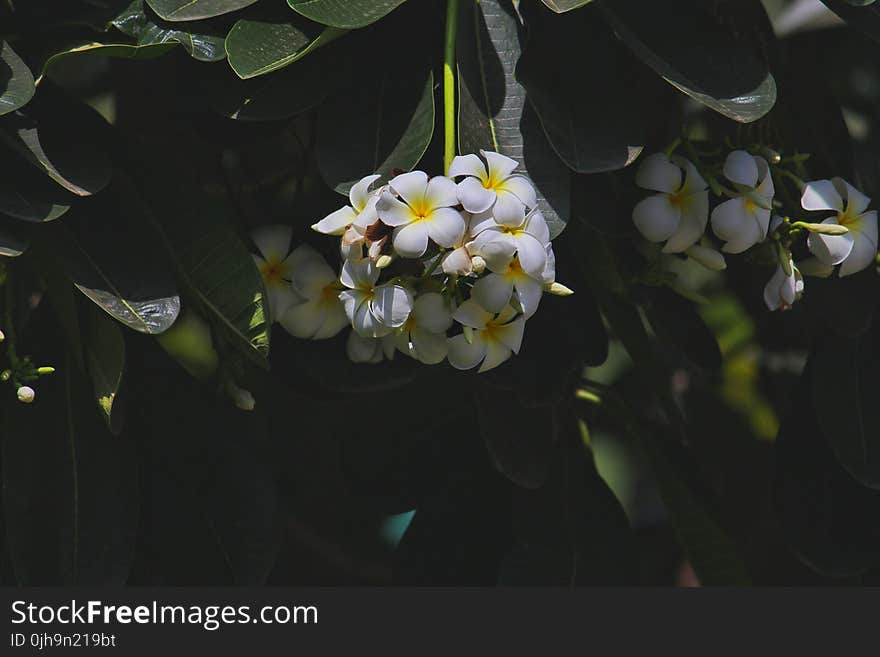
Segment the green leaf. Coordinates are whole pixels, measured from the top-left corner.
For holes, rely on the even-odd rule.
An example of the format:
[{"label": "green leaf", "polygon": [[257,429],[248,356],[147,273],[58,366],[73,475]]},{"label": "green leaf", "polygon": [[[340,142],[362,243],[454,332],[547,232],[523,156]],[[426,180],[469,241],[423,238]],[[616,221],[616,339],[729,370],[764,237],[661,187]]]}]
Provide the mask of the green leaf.
[{"label": "green leaf", "polygon": [[650,290],[650,299],[643,307],[655,334],[663,344],[673,345],[694,364],[709,371],[719,371],[723,359],[716,338],[695,309],[694,304],[665,287]]},{"label": "green leaf", "polygon": [[[110,436],[91,399],[89,384],[69,360],[53,360],[58,371],[39,380],[35,402],[28,405],[17,402],[8,390],[4,400],[2,453],[4,522],[9,555],[18,585],[121,586],[128,580],[137,532],[137,500],[138,476],[135,445],[128,438]],[[45,357],[53,353],[49,343],[54,337],[47,334],[38,353]]]},{"label": "green leaf", "polygon": [[112,321],[93,304],[87,304],[84,316],[83,345],[84,356],[97,404],[111,433],[118,436],[122,428],[124,408],[121,402],[120,393],[125,367],[125,342],[122,331],[117,323]]},{"label": "green leaf", "polygon": [[163,55],[175,47],[176,43],[149,43],[141,45],[135,44],[105,43],[91,41],[68,47],[51,55],[44,63],[38,81],[42,80],[55,63],[61,60],[77,56],[95,56],[124,59],[141,60],[149,60]]},{"label": "green leaf", "polygon": [[481,149],[497,151],[517,160],[521,172],[532,180],[538,192],[538,203],[554,237],[561,233],[569,218],[571,189],[570,173],[553,151],[531,106],[527,103],[525,89],[515,78],[515,68],[521,52],[517,19],[510,4],[497,0],[482,0],[478,3],[462,2],[456,55],[459,75],[458,144],[460,153],[477,152]]},{"label": "green leaf", "polygon": [[225,44],[230,66],[240,78],[247,79],[259,76],[285,67],[344,34],[347,30],[341,30],[333,27],[320,29],[301,28],[291,23],[243,20],[237,22],[227,36]]},{"label": "green leaf", "polygon": [[22,221],[33,222],[51,221],[65,214],[70,208],[75,197],[61,188],[35,168],[20,162],[19,155],[4,144],[0,138],[0,159],[7,162],[16,162],[15,166],[10,167],[0,178],[0,213]]},{"label": "green leaf", "polygon": [[364,27],[380,19],[402,4],[406,0],[288,0],[288,4],[295,11],[309,19],[322,24],[339,28],[352,29]]},{"label": "green leaf", "polygon": [[29,241],[26,235],[21,234],[10,221],[0,218],[0,256],[11,257],[16,257],[22,254],[29,247]]},{"label": "green leaf", "polygon": [[174,22],[205,19],[235,11],[253,4],[258,0],[146,0],[149,5],[162,19]]},{"label": "green leaf", "polygon": [[51,248],[55,258],[64,263],[70,278],[78,289],[107,313],[133,330],[148,334],[160,334],[173,323],[180,309],[180,299],[166,263],[156,255],[161,253],[154,235],[144,220],[136,214],[127,194],[117,185],[104,193],[79,204],[63,224],[57,222],[50,225]]},{"label": "green leaf", "polygon": [[815,402],[815,413],[822,431],[840,463],[846,471],[863,485],[876,489],[880,488],[880,418],[876,398],[876,382],[880,369],[879,330],[875,329],[858,338],[848,338],[829,334],[817,344],[810,357],[810,367],[812,374],[812,395]]},{"label": "green leaf", "polygon": [[564,13],[583,6],[591,2],[593,0],[542,0],[547,7],[557,13]]},{"label": "green leaf", "polygon": [[120,15],[113,19],[112,24],[123,33],[135,39],[138,46],[155,46],[159,44],[180,43],[194,59],[210,62],[223,60],[226,56],[224,45],[227,27],[224,22],[208,21],[194,24],[186,23],[169,23],[161,20],[148,8],[144,6],[144,0],[134,0]]},{"label": "green leaf", "polygon": [[[534,6],[525,16],[529,29],[526,46],[516,69],[517,77],[525,87],[551,145],[570,168],[579,173],[592,173],[619,169],[631,164],[641,152],[652,126],[663,121],[667,87],[656,81],[656,77],[620,44],[598,12],[591,9],[581,11],[569,16],[556,16]],[[645,112],[644,107],[652,107],[652,112]],[[603,102],[594,102],[599,95]]]},{"label": "green leaf", "polygon": [[320,173],[327,184],[341,194],[346,194],[351,185],[364,176],[377,172],[386,179],[393,176],[394,169],[409,170],[420,161],[432,138],[434,127],[434,78],[428,62],[417,52],[401,60],[393,67],[384,67],[366,82],[362,78],[353,80],[350,87],[328,99],[318,116],[317,156]]},{"label": "green leaf", "polygon": [[[98,113],[90,107],[71,98],[51,84],[43,84],[34,100],[23,110],[7,117],[0,126],[0,139],[66,190],[78,196],[89,196],[102,190],[110,181],[112,171],[108,152],[108,125]],[[77,130],[71,130],[70,125],[75,125]]]},{"label": "green leaf", "polygon": [[0,45],[0,116],[13,111],[27,104],[35,94],[35,84],[33,75],[30,70],[6,42],[2,41]]},{"label": "green leaf", "polygon": [[758,0],[748,0],[723,6],[719,3],[700,0],[669,0],[663,3],[638,0],[616,0],[599,5],[622,40],[638,57],[676,88],[730,119],[745,123],[757,120],[770,111],[776,101],[776,84],[765,63],[748,40],[754,38],[755,20],[746,20],[743,16],[758,12],[766,18]]},{"label": "green leaf", "polygon": [[814,570],[832,577],[849,577],[859,575],[880,565],[880,523],[875,521],[880,515],[880,491],[863,486],[842,468],[829,444],[829,435],[823,435],[821,418],[818,411],[823,410],[828,390],[836,385],[837,381],[827,381],[821,397],[814,397],[816,372],[812,369],[815,362],[810,361],[804,371],[794,397],[798,401],[781,425],[776,441],[776,475],[774,485],[774,506],[784,536],[794,552]]},{"label": "green leaf", "polygon": [[826,6],[851,26],[865,34],[875,41],[880,41],[880,6],[874,6],[874,0],[821,0]]}]

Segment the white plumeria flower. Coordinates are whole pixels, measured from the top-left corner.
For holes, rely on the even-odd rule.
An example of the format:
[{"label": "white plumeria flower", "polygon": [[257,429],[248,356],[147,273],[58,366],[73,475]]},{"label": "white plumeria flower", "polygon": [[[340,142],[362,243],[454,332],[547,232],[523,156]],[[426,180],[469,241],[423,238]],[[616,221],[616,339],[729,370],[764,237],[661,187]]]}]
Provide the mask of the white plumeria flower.
[{"label": "white plumeria flower", "polygon": [[769,310],[789,310],[803,292],[804,287],[803,278],[794,263],[789,259],[790,275],[781,264],[777,265],[776,271],[764,287],[764,300]]},{"label": "white plumeria flower", "polygon": [[[471,292],[472,298],[486,310],[496,314],[508,306],[515,291],[525,318],[531,317],[537,310],[543,291],[545,279],[550,275],[545,266],[541,278],[537,279],[523,270],[518,258],[514,257],[500,266],[496,259],[487,259],[487,265],[490,270],[489,274],[477,280]],[[555,279],[555,270],[552,277]]]},{"label": "white plumeria flower", "polygon": [[291,274],[297,258],[290,253],[292,228],[288,226],[271,225],[258,228],[251,233],[251,237],[260,254],[253,256],[262,277],[268,297],[271,316],[277,321],[299,298],[291,288]]},{"label": "white plumeria flower", "polygon": [[440,293],[430,292],[419,295],[416,299],[411,313],[400,333],[394,337],[398,349],[425,364],[438,364],[446,358],[448,348],[446,332],[452,325],[452,313],[446,301]]},{"label": "white plumeria flower", "polygon": [[828,180],[820,180],[809,182],[805,185],[801,200],[802,207],[807,210],[831,210],[836,212],[836,216],[826,218],[822,224],[838,224],[847,228],[848,232],[841,235],[833,235],[811,232],[807,241],[809,249],[817,258],[830,265],[842,264],[838,273],[841,277],[859,272],[873,263],[877,253],[878,243],[878,223],[876,211],[866,212],[870,199],[841,178],[837,177]]},{"label": "white plumeria flower", "polygon": [[465,176],[457,187],[458,198],[466,211],[473,213],[480,213],[491,210],[499,224],[521,225],[526,209],[534,208],[537,203],[536,193],[531,183],[522,175],[512,175],[518,164],[513,159],[495,152],[480,150],[487,164],[483,163],[475,154],[457,156],[452,160],[448,174],[451,178]]},{"label": "white plumeria flower", "polygon": [[[394,193],[383,191],[377,203],[378,216],[383,223],[394,228],[393,245],[399,255],[410,258],[419,258],[426,252],[430,238],[441,247],[452,247],[465,230],[465,221],[460,212],[452,208],[458,204],[454,182],[447,178],[440,176],[429,179],[423,171],[413,171],[396,176],[388,185]],[[399,200],[394,194],[399,195],[404,201]]]},{"label": "white plumeria flower", "polygon": [[411,312],[413,301],[412,296],[406,288],[398,284],[376,285],[381,272],[371,260],[345,260],[339,280],[347,288],[339,293],[347,317],[355,331],[365,337],[380,337],[403,325]]},{"label": "white plumeria flower", "polygon": [[313,230],[325,234],[342,236],[342,249],[344,257],[349,257],[352,249],[363,244],[367,227],[379,220],[375,207],[381,188],[372,192],[368,191],[370,187],[381,175],[374,174],[363,178],[352,186],[349,193],[350,204],[335,211],[312,226]]},{"label": "white plumeria flower", "polygon": [[17,390],[16,394],[18,401],[29,404],[33,402],[35,398],[35,392],[32,387],[26,386],[20,386]]},{"label": "white plumeria flower", "polygon": [[482,308],[476,301],[468,299],[453,313],[453,318],[464,326],[468,337],[465,333],[448,339],[448,358],[453,367],[463,370],[471,369],[482,362],[478,372],[484,372],[494,368],[506,361],[514,353],[518,353],[522,342],[525,320],[522,316],[517,317],[517,312],[509,306],[505,308],[497,315]]},{"label": "white plumeria flower", "polygon": [[288,332],[295,337],[311,339],[325,339],[335,336],[349,322],[339,296],[340,288],[338,275],[314,249],[307,245],[301,245],[293,252],[296,256],[294,269],[292,275],[292,287],[302,300],[289,308],[279,321]]},{"label": "white plumeria flower", "polygon": [[739,195],[720,204],[712,211],[711,222],[713,230],[718,237],[725,242],[721,250],[727,253],[740,253],[762,241],[767,237],[773,198],[775,191],[769,166],[764,158],[752,155],[745,151],[738,150],[732,152],[727,156],[723,169],[724,176],[738,187]]},{"label": "white plumeria flower", "polygon": [[708,221],[709,207],[708,186],[693,164],[686,159],[676,156],[671,158],[664,153],[656,153],[645,157],[636,174],[636,184],[640,187],[658,193],[641,200],[633,209],[633,220],[638,230],[648,241],[656,243],[665,242],[662,251],[666,253],[680,253],[698,241],[704,232]]},{"label": "white plumeria flower", "polygon": [[488,263],[493,262],[496,269],[504,268],[516,254],[523,270],[534,278],[541,279],[546,265],[547,246],[550,242],[550,232],[543,215],[538,209],[534,209],[517,224],[499,224],[494,216],[488,212],[473,216],[470,229],[475,238],[468,245],[468,250],[473,255],[479,255]]},{"label": "white plumeria flower", "polygon": [[465,220],[465,227],[461,234],[452,246],[452,250],[442,255],[441,268],[442,272],[449,275],[469,275],[474,273],[473,260],[473,256],[469,251],[467,245],[470,241],[472,237],[471,225],[474,217],[468,212],[463,213]]},{"label": "white plumeria flower", "polygon": [[360,335],[355,331],[351,331],[346,342],[346,352],[350,360],[355,363],[376,364],[380,362],[385,358],[392,361],[395,351],[394,335],[387,335],[380,338],[367,337]]}]

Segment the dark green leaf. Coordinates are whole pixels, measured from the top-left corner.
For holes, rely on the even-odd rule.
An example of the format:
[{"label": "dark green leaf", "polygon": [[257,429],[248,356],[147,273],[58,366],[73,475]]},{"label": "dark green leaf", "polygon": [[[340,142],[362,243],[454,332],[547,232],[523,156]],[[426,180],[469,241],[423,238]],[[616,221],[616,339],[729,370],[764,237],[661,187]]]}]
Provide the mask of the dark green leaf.
[{"label": "dark green leaf", "polygon": [[880,487],[880,411],[876,398],[876,382],[880,369],[879,332],[876,328],[858,339],[829,335],[819,342],[810,357],[810,367],[812,374],[812,395],[816,402],[815,411],[821,429],[843,468],[863,485],[876,489]]},{"label": "dark green leaf", "polygon": [[402,4],[406,0],[287,0],[290,7],[305,17],[322,24],[347,29],[361,28],[380,19]]},{"label": "dark green leaf", "polygon": [[35,89],[33,75],[30,70],[5,41],[0,41],[0,116],[16,110],[28,103],[34,95]]},{"label": "dark green leaf", "polygon": [[149,43],[141,45],[114,43],[102,43],[90,41],[66,48],[51,55],[44,63],[40,77],[41,80],[56,62],[75,56],[94,56],[138,60],[147,60],[161,56],[175,47],[175,43]]},{"label": "dark green leaf", "polygon": [[122,331],[117,323],[113,322],[93,304],[87,304],[84,316],[83,347],[84,355],[98,407],[102,413],[112,435],[118,435],[122,427],[124,409],[121,403],[120,393],[125,367],[125,342]]},{"label": "dark green leaf", "polygon": [[150,7],[164,20],[176,22],[209,18],[238,10],[255,3],[258,0],[146,0]]},{"label": "dark green leaf", "polygon": [[672,344],[694,364],[707,370],[716,371],[720,369],[722,357],[716,338],[703,321],[692,303],[667,288],[652,288],[649,301],[643,306],[653,329],[662,344]]},{"label": "dark green leaf", "polygon": [[16,257],[22,254],[28,247],[29,243],[27,237],[19,233],[14,226],[12,226],[10,221],[0,218],[0,256],[11,257]]},{"label": "dark green leaf", "polygon": [[[108,153],[108,125],[96,111],[84,104],[74,100],[50,84],[42,84],[39,93],[24,111],[8,116],[0,127],[0,138],[32,164],[43,171],[63,188],[79,196],[88,196],[102,190],[109,183],[112,169]],[[71,130],[70,125],[76,125],[76,130]]]},{"label": "dark green leaf", "polygon": [[563,13],[584,6],[593,0],[542,0],[545,5],[557,13]]},{"label": "dark green leaf", "polygon": [[461,7],[457,53],[457,63],[459,75],[458,145],[460,153],[476,152],[482,149],[497,151],[517,160],[523,173],[531,178],[537,189],[538,203],[554,237],[562,231],[569,217],[571,188],[570,173],[553,151],[531,106],[527,103],[525,90],[515,77],[515,69],[520,53],[518,20],[509,4],[495,0],[484,0],[479,3],[464,2]]},{"label": "dark green leaf", "polygon": [[857,2],[857,0],[821,0],[825,5],[844,20],[853,28],[862,32],[875,41],[880,41],[880,6],[874,6],[873,0],[866,2]]},{"label": "dark green leaf", "polygon": [[776,98],[776,84],[765,63],[748,40],[754,36],[755,21],[743,20],[742,12],[753,11],[763,13],[758,0],[744,0],[724,5],[718,0],[669,0],[665,2],[644,2],[640,0],[616,0],[600,5],[617,33],[636,55],[678,89],[725,116],[739,122],[752,122],[765,115],[774,105]]},{"label": "dark green leaf", "polygon": [[285,67],[341,36],[346,31],[335,28],[309,28],[303,29],[291,23],[243,20],[237,22],[227,36],[225,46],[228,56],[229,63],[237,75],[243,79],[253,78]]},{"label": "dark green leaf", "polygon": [[326,183],[340,193],[345,194],[354,182],[371,173],[377,173],[388,179],[395,169],[409,170],[419,162],[430,143],[434,127],[434,109],[433,74],[422,50],[398,61],[394,67],[382,67],[367,83],[361,77],[351,82],[350,88],[329,98],[319,114],[317,152],[319,170]]},{"label": "dark green leaf", "polygon": [[858,575],[880,564],[880,524],[876,520],[880,515],[880,492],[861,485],[841,467],[821,430],[821,419],[816,414],[826,402],[827,388],[835,386],[837,381],[828,381],[822,397],[813,397],[811,381],[817,375],[809,364],[803,374],[795,396],[797,403],[782,424],[776,442],[775,508],[786,539],[796,554],[816,571],[834,577],[845,577]]},{"label": "dark green leaf", "polygon": [[139,46],[154,46],[155,44],[180,43],[193,58],[202,61],[220,61],[226,57],[224,43],[226,32],[224,24],[213,21],[194,23],[169,23],[161,20],[148,8],[144,6],[144,0],[134,0],[130,6],[112,21],[113,25],[124,33],[134,38]]},{"label": "dark green leaf", "polygon": [[656,77],[619,43],[599,13],[590,9],[565,16],[556,16],[537,8],[525,14],[529,29],[526,46],[516,69],[517,76],[528,92],[528,98],[537,112],[547,137],[557,154],[576,172],[591,173],[619,169],[631,164],[640,153],[649,135],[649,127],[663,115],[665,85],[655,83]]},{"label": "dark green leaf", "polygon": [[4,161],[17,163],[0,176],[0,212],[16,219],[31,222],[40,222],[54,220],[66,213],[75,197],[57,185],[35,168],[20,161],[19,155],[0,142],[0,156]]}]

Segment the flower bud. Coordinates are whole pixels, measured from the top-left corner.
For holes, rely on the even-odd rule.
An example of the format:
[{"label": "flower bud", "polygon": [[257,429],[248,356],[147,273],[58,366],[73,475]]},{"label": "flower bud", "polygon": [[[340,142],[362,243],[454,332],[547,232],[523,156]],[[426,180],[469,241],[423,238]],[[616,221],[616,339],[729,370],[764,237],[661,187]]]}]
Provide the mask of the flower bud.
[{"label": "flower bud", "polygon": [[845,226],[835,223],[813,223],[798,221],[793,224],[793,226],[803,228],[811,232],[829,235],[842,235],[848,233],[849,229]]},{"label": "flower bud", "polygon": [[35,391],[31,387],[27,386],[20,386],[17,391],[17,397],[20,402],[25,403],[33,403],[35,396]]},{"label": "flower bud", "polygon": [[4,382],[9,381],[12,375],[12,371],[8,369],[1,372],[0,373],[0,381]]},{"label": "flower bud", "polygon": [[1,329],[0,331],[0,342],[3,342],[5,339],[5,335]]},{"label": "flower bud", "polygon": [[40,375],[45,375],[54,373],[55,371],[54,367],[48,366],[44,366],[37,369],[37,373]]},{"label": "flower bud", "polygon": [[378,269],[382,269],[387,267],[392,263],[393,259],[390,255],[384,254],[375,260],[375,265]]},{"label": "flower bud", "polygon": [[479,274],[483,272],[486,267],[486,263],[485,259],[481,256],[473,256],[471,259],[473,273]]},{"label": "flower bud", "polygon": [[685,250],[685,254],[692,259],[708,269],[714,271],[720,271],[726,268],[726,262],[723,255],[717,250],[700,245],[695,244]]},{"label": "flower bud", "polygon": [[553,282],[546,290],[551,294],[559,296],[568,296],[574,294],[574,291],[569,288],[563,284],[558,282]]},{"label": "flower bud", "polygon": [[247,411],[252,411],[255,406],[255,400],[251,392],[239,387],[231,381],[228,381],[226,387],[227,391],[237,408]]}]

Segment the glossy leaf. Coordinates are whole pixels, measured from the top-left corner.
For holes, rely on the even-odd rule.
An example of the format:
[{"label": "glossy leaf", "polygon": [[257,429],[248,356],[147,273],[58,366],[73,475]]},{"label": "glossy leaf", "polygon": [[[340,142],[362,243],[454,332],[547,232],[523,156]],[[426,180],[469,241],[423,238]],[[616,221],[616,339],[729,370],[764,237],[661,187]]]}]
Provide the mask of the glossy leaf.
[{"label": "glossy leaf", "polygon": [[875,5],[874,1],[864,2],[857,0],[821,0],[824,4],[853,28],[862,32],[875,41],[880,41],[880,5]]},{"label": "glossy leaf", "polygon": [[342,35],[346,31],[335,28],[313,29],[302,29],[291,23],[240,20],[233,27],[226,39],[225,45],[230,65],[239,77],[247,79],[270,73],[289,65]]},{"label": "glossy leaf", "polygon": [[149,5],[162,19],[173,22],[205,19],[235,11],[253,4],[258,0],[146,0]]},{"label": "glossy leaf", "polygon": [[118,436],[122,428],[124,409],[119,395],[125,369],[125,342],[122,331],[117,323],[112,321],[92,304],[88,304],[84,316],[83,345],[84,356],[97,404],[111,433]]},{"label": "glossy leaf", "polygon": [[545,5],[557,13],[564,13],[581,7],[591,2],[593,0],[542,0]]},{"label": "glossy leaf", "polygon": [[212,21],[192,23],[171,23],[161,20],[149,8],[144,6],[144,0],[135,0],[120,15],[113,19],[112,24],[122,32],[134,38],[139,46],[153,46],[157,44],[180,43],[192,57],[201,61],[220,61],[226,57],[224,42],[226,34],[223,24]]},{"label": "glossy leaf", "polygon": [[340,193],[345,194],[353,183],[369,173],[378,173],[386,179],[393,176],[393,170],[410,170],[420,161],[430,142],[434,131],[434,79],[423,45],[412,44],[415,49],[411,56],[398,62],[396,67],[378,69],[366,84],[362,76],[355,75],[347,87],[327,100],[318,116],[317,158],[320,172],[326,183]]},{"label": "glossy leaf", "polygon": [[30,70],[21,59],[5,41],[0,41],[0,116],[13,111],[27,104],[35,93],[34,78]]},{"label": "glossy leaf", "polygon": [[380,19],[402,4],[406,0],[287,0],[292,9],[305,17],[322,24],[339,28],[352,29],[364,27]]},{"label": "glossy leaf", "polygon": [[5,220],[0,220],[0,256],[9,257],[16,257],[25,252],[30,244],[26,236],[19,234],[15,227],[11,225],[12,222]]},{"label": "glossy leaf", "polygon": [[537,188],[539,205],[554,237],[562,231],[569,217],[571,188],[570,173],[551,148],[534,111],[527,102],[525,89],[515,78],[515,68],[521,52],[518,21],[510,4],[497,0],[485,0],[478,3],[462,3],[458,33],[457,62],[459,74],[458,145],[460,153],[477,152],[481,149],[494,150],[517,160],[523,173],[531,178]]},{"label": "glossy leaf", "polygon": [[525,48],[516,69],[517,78],[526,88],[529,100],[537,112],[548,139],[556,152],[570,168],[579,173],[592,173],[619,169],[631,164],[641,152],[652,127],[664,116],[665,85],[655,83],[656,77],[630,54],[617,40],[598,12],[590,9],[563,16],[555,16],[538,7],[532,7],[525,15],[529,30]]},{"label": "glossy leaf", "polygon": [[738,20],[742,12],[752,9],[763,14],[758,0],[748,0],[724,7],[725,15],[718,3],[695,0],[675,0],[647,3],[637,0],[618,0],[599,5],[622,40],[638,57],[676,88],[730,119],[746,123],[757,120],[770,111],[776,101],[776,84],[765,63],[747,40],[753,37],[754,22]]},{"label": "glossy leaf", "polygon": [[65,214],[70,208],[75,196],[62,189],[40,171],[33,167],[26,165],[13,150],[0,143],[0,158],[8,162],[16,162],[0,179],[0,213],[21,221],[34,222],[52,221]]},{"label": "glossy leaf", "polygon": [[175,43],[150,43],[138,45],[115,43],[86,42],[75,46],[72,46],[53,54],[45,61],[40,76],[40,81],[56,63],[67,58],[79,56],[94,56],[138,60],[146,60],[155,58],[163,55],[175,47]]},{"label": "glossy leaf", "polygon": [[694,364],[707,370],[716,371],[721,367],[722,357],[716,338],[703,321],[692,303],[665,287],[651,290],[650,301],[643,306],[655,334],[663,344],[672,344]]}]

